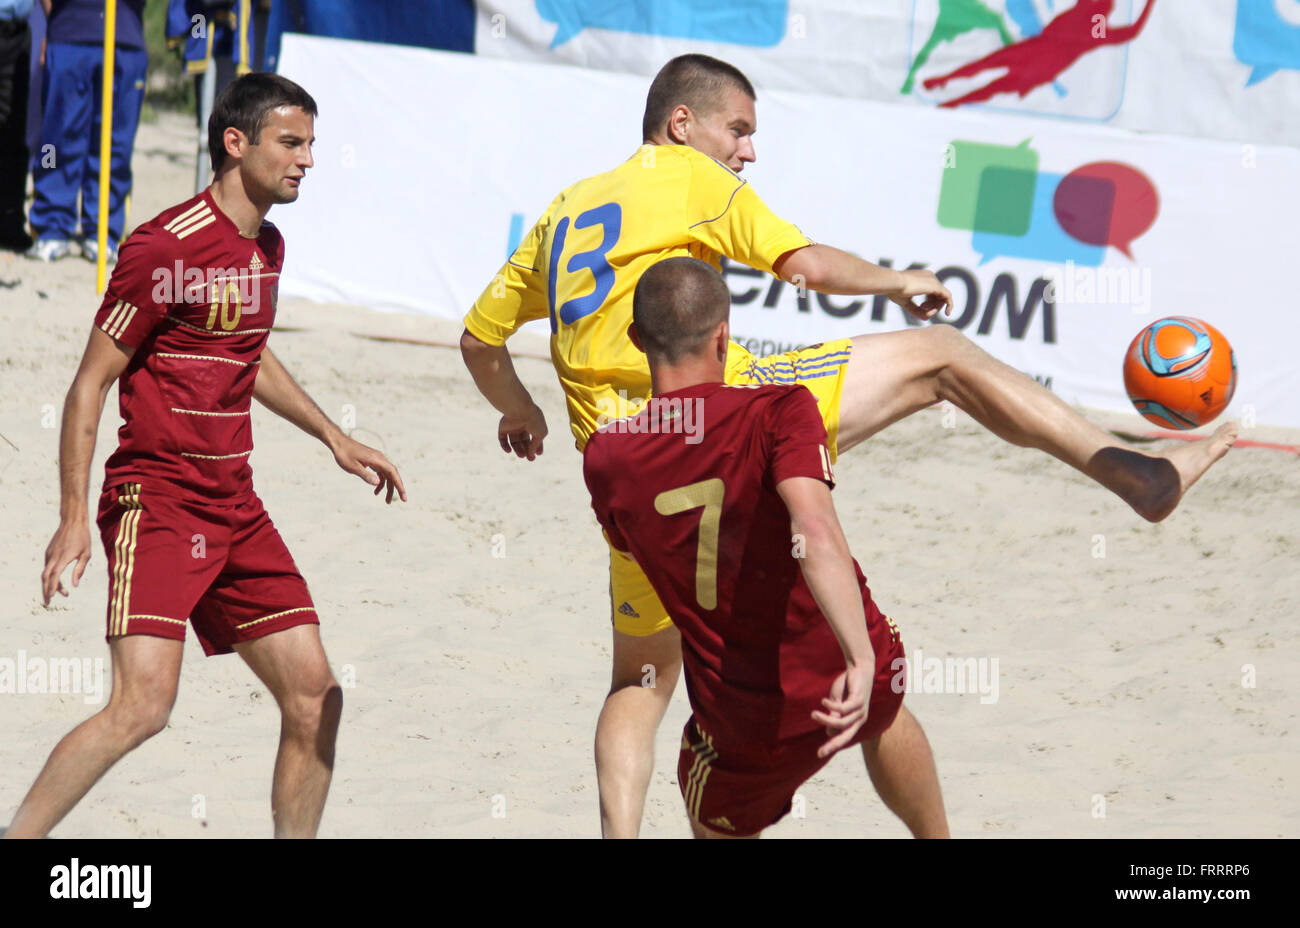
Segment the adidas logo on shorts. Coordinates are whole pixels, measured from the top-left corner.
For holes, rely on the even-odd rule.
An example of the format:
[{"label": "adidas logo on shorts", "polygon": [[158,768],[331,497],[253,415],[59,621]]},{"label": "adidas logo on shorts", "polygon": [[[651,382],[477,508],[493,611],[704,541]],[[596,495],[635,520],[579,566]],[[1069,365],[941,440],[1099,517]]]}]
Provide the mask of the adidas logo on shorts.
[{"label": "adidas logo on shorts", "polygon": [[639,614],[626,600],[618,609],[619,613],[629,617],[640,618]]},{"label": "adidas logo on shorts", "polygon": [[708,824],[713,825],[725,830],[734,831],[734,827],[725,816],[721,817],[717,817],[709,820]]}]

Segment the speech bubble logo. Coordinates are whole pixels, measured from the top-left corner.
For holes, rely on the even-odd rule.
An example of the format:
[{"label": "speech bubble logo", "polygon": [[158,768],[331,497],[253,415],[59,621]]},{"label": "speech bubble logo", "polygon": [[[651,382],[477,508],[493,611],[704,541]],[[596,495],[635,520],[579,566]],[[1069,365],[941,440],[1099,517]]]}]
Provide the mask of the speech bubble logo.
[{"label": "speech bubble logo", "polygon": [[723,42],[761,47],[776,46],[785,35],[788,13],[788,0],[710,0],[706,4],[693,0],[624,0],[618,3],[607,0],[536,0],[536,9],[542,19],[558,26],[550,47],[554,49],[570,40],[587,27],[639,34]]},{"label": "speech bubble logo", "polygon": [[[1012,235],[976,230],[972,239],[972,248],[981,255],[980,266],[1000,256],[1032,259],[1060,263],[1071,261],[1077,266],[1101,266],[1106,248],[1081,241],[1067,234],[1058,222],[1054,207],[1055,194],[1065,175],[1042,173],[1037,175],[1030,206],[1028,226],[1023,234]],[[1000,176],[1000,169],[985,171],[985,179],[979,200],[996,199],[1011,179]]]},{"label": "speech bubble logo", "polygon": [[1233,49],[1236,58],[1253,69],[1245,85],[1249,87],[1267,78],[1280,69],[1300,69],[1300,0],[1238,0]]},{"label": "speech bubble logo", "polygon": [[[1029,227],[1039,160],[1038,152],[1030,147],[1027,139],[1014,147],[959,140],[950,142],[949,161],[943,171],[937,218],[939,225],[946,228],[987,232],[1006,235],[1023,234]],[[985,176],[993,170],[992,181]]]},{"label": "speech bubble logo", "polygon": [[1159,197],[1153,184],[1147,176],[1135,168],[1119,162],[1093,162],[1071,171],[1059,184],[1053,198],[1053,210],[1060,227],[1080,242],[1100,246],[1112,245],[1132,260],[1131,243],[1150,229],[1159,212]]}]

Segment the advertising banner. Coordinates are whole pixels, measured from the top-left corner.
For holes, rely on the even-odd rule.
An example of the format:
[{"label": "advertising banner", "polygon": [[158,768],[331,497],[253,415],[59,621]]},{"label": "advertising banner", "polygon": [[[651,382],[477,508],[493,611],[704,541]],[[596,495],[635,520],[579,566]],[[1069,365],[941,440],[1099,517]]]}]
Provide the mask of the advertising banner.
[{"label": "advertising banner", "polygon": [[[755,161],[742,174],[771,208],[813,238],[894,267],[929,266],[951,287],[956,304],[951,323],[993,354],[1042,381],[1069,403],[1130,411],[1120,375],[1124,351],[1140,328],[1165,315],[1190,315],[1212,323],[1233,343],[1241,376],[1230,414],[1266,424],[1300,426],[1300,317],[1294,309],[1293,268],[1300,246],[1300,150],[1124,132],[1082,122],[879,103],[775,91],[759,98]],[[647,79],[626,74],[286,35],[281,71],[306,86],[318,99],[316,159],[298,202],[271,214],[288,240],[283,293],[460,318],[557,192],[579,179],[610,169],[637,153]],[[833,337],[892,330],[909,323],[888,300],[811,294],[748,268],[728,265],[725,275],[734,297],[732,329],[755,352],[766,354]]]}]

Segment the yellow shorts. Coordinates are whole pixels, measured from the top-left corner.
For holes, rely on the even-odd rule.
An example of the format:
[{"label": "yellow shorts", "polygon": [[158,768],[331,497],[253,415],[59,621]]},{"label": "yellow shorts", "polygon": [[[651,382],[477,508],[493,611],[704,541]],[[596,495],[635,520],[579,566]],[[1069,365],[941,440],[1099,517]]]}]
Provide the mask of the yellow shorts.
[{"label": "yellow shorts", "polygon": [[[851,353],[851,340],[839,339],[781,354],[758,358],[733,341],[727,357],[725,380],[729,384],[801,384],[812,392],[817,401],[828,436],[827,445],[832,461],[836,460],[839,411],[845,373]],[[631,556],[610,546],[610,579],[613,623],[616,631],[635,636],[648,636],[671,626],[671,620],[640,567]]]}]

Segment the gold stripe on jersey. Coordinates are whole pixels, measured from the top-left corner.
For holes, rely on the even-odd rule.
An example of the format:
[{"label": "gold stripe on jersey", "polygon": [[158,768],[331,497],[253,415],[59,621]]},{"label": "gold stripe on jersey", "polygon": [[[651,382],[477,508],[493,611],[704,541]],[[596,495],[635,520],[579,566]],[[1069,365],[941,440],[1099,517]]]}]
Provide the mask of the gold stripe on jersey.
[{"label": "gold stripe on jersey", "polygon": [[249,362],[241,361],[234,359],[216,356],[183,353],[161,352],[157,352],[156,356],[161,357],[203,361],[211,361],[227,363],[242,367],[247,366],[251,366],[258,363],[257,361]]},{"label": "gold stripe on jersey", "polygon": [[164,226],[165,230],[175,234],[180,240],[215,221],[216,216],[204,200],[197,205],[171,221]]},{"label": "gold stripe on jersey", "polygon": [[211,280],[186,286],[182,292],[186,302],[204,302],[211,285],[218,285],[231,282],[247,282],[278,278],[280,272],[264,272],[252,270],[231,275],[213,276]]},{"label": "gold stripe on jersey", "polygon": [[181,456],[192,458],[207,460],[224,460],[235,459],[245,457],[252,453],[252,449],[243,452],[224,455],[210,455],[195,453],[181,452]]},{"label": "gold stripe on jersey", "polygon": [[270,332],[271,328],[252,328],[239,330],[225,331],[218,331],[210,330],[192,324],[170,314],[165,317],[171,321],[188,329],[210,336],[225,336],[264,333]]},{"label": "gold stripe on jersey", "polygon": [[823,445],[819,447],[822,466],[823,466],[824,478],[828,483],[834,480],[830,462],[829,453],[826,447]]},{"label": "gold stripe on jersey", "polygon": [[300,607],[292,609],[286,610],[268,615],[252,621],[235,626],[236,630],[241,630],[245,628],[287,615],[308,612],[315,612],[314,607]]},{"label": "gold stripe on jersey", "polygon": [[171,411],[175,413],[211,417],[239,417],[251,415],[251,410],[247,410],[242,412],[225,412],[205,411],[177,408],[172,406]]},{"label": "gold stripe on jersey", "polygon": [[122,335],[129,327],[138,309],[135,305],[128,303],[126,305],[128,310],[115,326],[113,331],[108,334],[116,338]]},{"label": "gold stripe on jersey", "polygon": [[124,301],[118,300],[113,310],[107,318],[106,318],[100,327],[106,332],[110,331],[113,326],[123,311]]},{"label": "gold stripe on jersey", "polygon": [[181,214],[175,217],[163,227],[168,231],[174,231],[174,227],[183,224],[194,217],[197,213],[208,208],[205,201],[201,200],[188,210]]},{"label": "gold stripe on jersey", "polygon": [[196,223],[194,223],[177,232],[176,235],[178,239],[183,239],[195,232],[211,224],[216,221],[216,216],[209,213],[207,217]]},{"label": "gold stripe on jersey", "polygon": [[124,300],[119,300],[113,311],[101,326],[102,330],[111,337],[116,339],[124,333],[131,323],[138,307]]}]

